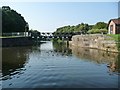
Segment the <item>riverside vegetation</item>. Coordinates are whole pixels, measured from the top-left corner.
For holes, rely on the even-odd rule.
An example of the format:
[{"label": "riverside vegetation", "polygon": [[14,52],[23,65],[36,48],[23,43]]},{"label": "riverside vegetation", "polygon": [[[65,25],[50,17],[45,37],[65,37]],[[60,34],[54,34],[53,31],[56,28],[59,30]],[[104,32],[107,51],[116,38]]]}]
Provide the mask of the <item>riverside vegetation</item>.
[{"label": "riverside vegetation", "polygon": [[[62,87],[69,88],[118,88],[118,79],[120,67],[119,67],[118,63],[120,63],[118,59],[119,59],[120,55],[117,53],[108,52],[95,49],[83,48],[82,49],[77,47],[69,47],[64,43],[59,40],[57,41],[60,43],[55,42],[47,41],[40,44],[27,46],[19,47],[20,45],[10,48],[12,47],[7,47],[1,48],[2,50],[2,82],[2,87],[3,89],[7,89],[12,88],[10,89],[19,88],[19,89],[26,88],[64,88]],[[25,32],[26,22],[23,17],[14,10],[11,10],[10,7],[4,7],[1,9],[3,13],[3,33],[20,32]],[[74,26],[68,26],[61,28],[57,29],[56,33],[57,32],[63,32],[61,33],[68,32],[75,32],[90,33],[96,29],[100,31],[107,28],[107,24],[103,22],[100,22],[94,25],[90,25],[81,23],[81,24]],[[18,40],[17,37],[13,37],[14,41],[10,41],[10,43],[16,42],[23,43],[21,44],[27,43],[28,40]],[[32,30],[33,33],[36,37],[38,33],[40,32]],[[10,39],[9,37],[7,38],[2,38],[2,42],[6,39]],[[27,27],[28,32],[29,31],[29,27]],[[115,38],[116,40],[116,36],[111,36]],[[7,42],[6,40],[7,44],[8,46],[8,40]],[[98,33],[102,33],[104,32],[100,32]],[[26,36],[24,39],[27,38]],[[21,38],[20,36],[19,39]]]},{"label": "riverside vegetation", "polygon": [[[23,16],[14,10],[12,9],[8,6],[4,6],[1,8],[0,9],[2,12],[2,32],[5,33],[20,32],[25,32],[25,29],[28,33],[28,31],[31,32],[37,36],[38,35],[40,35],[40,32],[36,30],[29,30],[29,28],[28,24],[25,20]],[[107,25],[108,27],[107,23],[103,22],[98,22],[94,25],[90,25],[86,23],[82,23],[77,25],[69,26],[71,25],[61,27],[56,29],[55,33],[74,33],[81,32],[83,34],[102,34],[100,33],[105,34],[107,33]],[[112,39],[116,41],[117,42],[117,46],[120,51],[120,36],[119,34],[117,35],[106,35],[112,37]],[[10,36],[5,37],[7,38],[11,38]],[[60,41],[58,38],[58,42],[61,42],[63,41]],[[12,37],[16,38],[13,36],[11,37],[14,38]],[[27,28],[26,26],[27,24]]]},{"label": "riverside vegetation", "polygon": [[25,27],[27,23],[22,15],[18,13],[14,10],[12,9],[8,6],[3,6],[1,10],[0,8],[0,11],[2,11],[2,32],[4,33],[19,32],[24,32],[25,31]]}]

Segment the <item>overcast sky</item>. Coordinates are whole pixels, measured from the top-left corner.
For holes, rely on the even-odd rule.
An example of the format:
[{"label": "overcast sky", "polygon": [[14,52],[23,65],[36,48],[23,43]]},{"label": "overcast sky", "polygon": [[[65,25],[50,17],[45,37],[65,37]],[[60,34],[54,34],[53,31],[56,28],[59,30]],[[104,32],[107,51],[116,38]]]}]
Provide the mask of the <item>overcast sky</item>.
[{"label": "overcast sky", "polygon": [[94,24],[100,21],[106,22],[107,23],[110,19],[117,18],[118,16],[118,3],[116,2],[3,2],[5,3],[0,3],[0,5],[1,7],[7,5],[5,6],[10,6],[11,8],[15,10],[22,15],[29,24],[30,29],[38,30],[41,32],[52,32],[56,30],[56,28],[58,28],[67,25],[75,25],[79,24],[83,22],[83,23]]}]

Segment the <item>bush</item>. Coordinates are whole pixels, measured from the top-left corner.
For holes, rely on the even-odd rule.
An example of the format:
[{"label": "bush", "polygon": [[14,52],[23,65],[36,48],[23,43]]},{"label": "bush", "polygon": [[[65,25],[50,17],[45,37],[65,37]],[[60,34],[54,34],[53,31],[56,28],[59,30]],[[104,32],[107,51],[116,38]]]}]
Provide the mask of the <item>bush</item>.
[{"label": "bush", "polygon": [[90,34],[98,34],[96,33],[102,34],[100,33],[106,34],[108,32],[107,29],[92,29],[87,32]]}]

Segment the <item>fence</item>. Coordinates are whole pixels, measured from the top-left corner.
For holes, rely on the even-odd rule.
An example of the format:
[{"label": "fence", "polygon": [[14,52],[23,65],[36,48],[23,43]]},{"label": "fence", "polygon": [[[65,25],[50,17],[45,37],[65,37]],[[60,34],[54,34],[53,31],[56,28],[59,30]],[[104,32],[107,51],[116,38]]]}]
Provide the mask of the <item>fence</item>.
[{"label": "fence", "polygon": [[0,35],[5,36],[28,36],[28,32],[24,33],[26,32],[13,32],[11,33],[4,33],[0,34]]}]

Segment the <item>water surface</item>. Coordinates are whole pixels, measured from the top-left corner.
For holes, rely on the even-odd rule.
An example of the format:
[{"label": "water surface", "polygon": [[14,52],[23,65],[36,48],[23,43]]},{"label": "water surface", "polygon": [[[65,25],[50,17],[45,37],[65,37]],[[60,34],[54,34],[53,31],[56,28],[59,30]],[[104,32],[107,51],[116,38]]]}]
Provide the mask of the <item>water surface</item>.
[{"label": "water surface", "polygon": [[118,88],[118,64],[117,66],[118,60],[118,55],[117,53],[113,53],[92,49],[88,49],[72,47],[69,48],[62,44],[47,42],[40,45],[34,46],[23,47],[19,47],[3,48],[2,51],[2,79],[2,84],[3,88],[62,88],[60,87],[69,88]]}]

